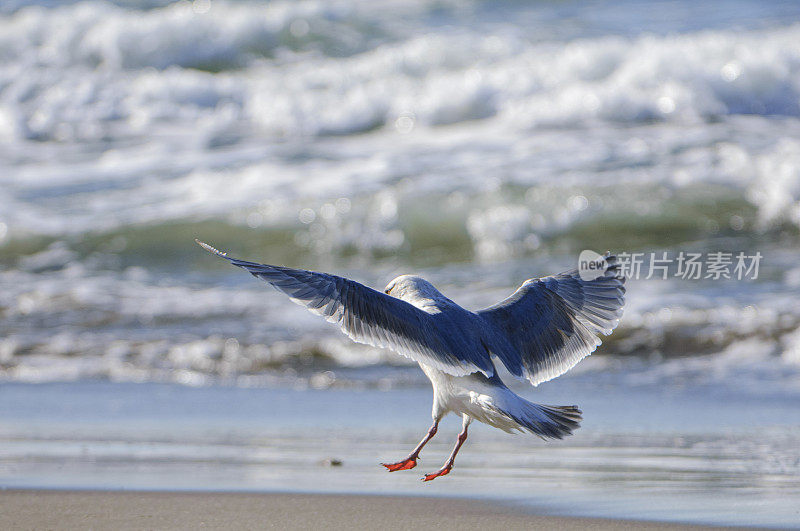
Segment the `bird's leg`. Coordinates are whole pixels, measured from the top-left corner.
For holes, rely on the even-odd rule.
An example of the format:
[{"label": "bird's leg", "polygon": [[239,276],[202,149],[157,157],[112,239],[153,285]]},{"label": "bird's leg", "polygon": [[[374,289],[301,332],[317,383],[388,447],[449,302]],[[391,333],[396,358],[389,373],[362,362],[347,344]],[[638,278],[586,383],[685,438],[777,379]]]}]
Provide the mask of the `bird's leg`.
[{"label": "bird's leg", "polygon": [[407,458],[399,462],[391,464],[382,463],[382,465],[388,469],[391,472],[402,470],[408,470],[414,468],[416,465],[416,461],[422,449],[431,438],[437,433],[438,425],[439,420],[435,420],[433,424],[428,431],[426,435]]},{"label": "bird's leg", "polygon": [[467,439],[467,434],[468,426],[471,420],[470,418],[464,415],[463,428],[457,438],[457,442],[450,456],[442,468],[435,473],[427,474],[421,478],[424,481],[431,481],[437,477],[446,475],[453,469],[455,458],[460,448]]}]

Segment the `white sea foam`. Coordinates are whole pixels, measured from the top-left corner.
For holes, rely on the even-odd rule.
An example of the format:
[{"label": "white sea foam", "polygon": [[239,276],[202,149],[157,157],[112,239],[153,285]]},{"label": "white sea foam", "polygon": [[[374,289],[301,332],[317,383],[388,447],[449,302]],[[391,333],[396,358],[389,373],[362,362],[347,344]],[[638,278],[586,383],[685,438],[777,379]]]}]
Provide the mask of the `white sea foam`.
[{"label": "white sea foam", "polygon": [[[171,273],[186,265],[170,251],[192,242],[177,226],[212,221],[242,237],[270,235],[268,248],[249,258],[301,257],[297,263],[362,265],[388,253],[400,273],[432,264],[431,275],[450,262],[477,262],[449,274],[503,293],[543,261],[560,264],[575,241],[606,241],[618,251],[630,244],[649,249],[714,239],[720,244],[768,251],[766,280],[755,288],[737,286],[732,299],[723,285],[701,292],[674,282],[635,286],[648,297],[631,296],[619,341],[613,335],[607,346],[612,352],[671,358],[684,349],[696,355],[753,350],[757,365],[774,363],[793,375],[797,308],[786,293],[797,287],[797,253],[778,241],[800,225],[800,26],[789,17],[727,27],[720,12],[707,25],[675,28],[666,22],[647,33],[602,26],[576,32],[573,21],[595,21],[591,7],[575,7],[574,19],[544,4],[506,6],[509,20],[487,17],[482,3],[400,2],[278,2],[54,1],[39,6],[20,0],[0,6],[0,260],[0,306],[6,318],[0,356],[7,377],[30,380],[103,375],[116,379],[179,378],[191,384],[213,377],[250,377],[261,368],[294,369],[304,355],[315,351],[335,367],[390,363],[393,355],[370,350],[352,356],[346,339],[299,311],[284,319],[284,300],[265,296],[258,286],[202,291],[178,278],[160,284],[143,271],[157,267],[135,231],[160,237]],[[743,357],[721,355],[712,359],[723,366],[743,366]],[[75,356],[77,351],[105,361],[95,364]],[[126,260],[146,267],[120,270]],[[36,322],[59,328],[45,334]],[[519,20],[537,23],[535,33]],[[488,261],[500,269],[479,269]]]},{"label": "white sea foam", "polygon": [[[112,120],[139,126],[161,119],[196,120],[198,116],[230,112],[232,105],[244,118],[277,135],[343,134],[379,126],[406,112],[413,115],[417,124],[437,125],[492,117],[519,126],[580,124],[588,121],[695,120],[710,116],[740,113],[798,115],[799,72],[796,46],[800,26],[744,32],[714,31],[679,36],[587,39],[567,43],[526,43],[512,37],[463,33],[420,36],[396,43],[390,42],[342,59],[319,54],[287,56],[282,62],[260,60],[290,46],[281,37],[296,20],[310,20],[315,24],[343,24],[343,15],[314,3],[273,3],[263,6],[214,2],[211,13],[197,14],[187,2],[146,11],[130,11],[100,3],[82,3],[51,10],[29,8],[0,19],[0,50],[4,57],[5,134],[56,135],[63,140],[83,138]],[[186,69],[206,65],[239,69],[211,76]],[[361,46],[366,49],[367,35],[360,35]]]},{"label": "white sea foam", "polygon": [[[187,1],[145,11],[132,11],[101,3],[84,2],[55,9],[26,8],[0,19],[5,136],[39,138],[53,135],[60,140],[84,139],[107,134],[108,122],[124,124],[135,130],[169,119],[191,124],[204,115],[220,115],[223,122],[241,118],[277,135],[347,134],[391,123],[404,113],[414,116],[416,125],[436,125],[491,118],[515,127],[567,126],[596,121],[637,122],[649,120],[694,121],[725,114],[799,115],[800,55],[793,43],[800,37],[800,25],[768,30],[732,31],[721,30],[670,36],[608,37],[560,43],[527,43],[512,36],[456,32],[424,35],[399,41],[369,48],[370,34],[344,30],[359,20],[358,13],[314,3],[271,3],[265,6],[214,1],[209,13],[197,13]],[[291,49],[291,27],[298,19],[307,22],[319,40],[322,53],[290,54],[276,61],[270,58]],[[330,57],[337,44],[323,41],[339,34],[351,34],[357,43],[348,57]],[[224,68],[222,76],[190,70],[196,68]],[[306,46],[316,42],[306,35]]]},{"label": "white sea foam", "polygon": [[[452,180],[449,187],[482,186],[488,174],[502,182],[563,182],[594,186],[598,169],[609,163],[629,167],[614,177],[678,187],[712,181],[744,188],[757,208],[763,228],[784,221],[796,222],[797,149],[789,138],[798,129],[794,120],[768,126],[782,128],[787,139],[772,149],[747,135],[758,122],[732,123],[726,139],[706,121],[738,114],[797,116],[800,97],[800,55],[794,43],[800,36],[800,25],[745,31],[713,30],[679,35],[593,38],[567,42],[527,42],[512,34],[477,35],[469,31],[434,32],[397,41],[388,28],[374,46],[367,30],[346,56],[331,55],[334,45],[307,39],[305,53],[291,52],[291,25],[301,19],[325,35],[376,17],[362,6],[349,11],[314,3],[271,3],[268,7],[214,1],[213,17],[193,11],[190,3],[178,3],[139,12],[107,4],[82,2],[53,9],[26,8],[0,18],[0,133],[6,142],[0,202],[5,225],[12,234],[105,230],[126,224],[224,215],[228,212],[254,209],[253,197],[290,199],[311,194],[326,200],[394,183],[408,174]],[[363,133],[379,127],[365,154],[361,138],[331,144],[344,155],[338,166],[257,160],[286,155],[254,146],[286,139]],[[502,249],[526,239],[526,233],[484,242],[479,220],[490,214],[469,213],[478,254],[508,256]],[[78,146],[84,143],[111,142],[101,159],[88,159]],[[484,143],[482,158],[453,156],[453,149],[466,143]],[[590,128],[580,144],[559,131],[569,127]],[[62,187],[52,201],[34,200],[57,181]],[[48,150],[63,163],[29,165],[25,160],[48,158]],[[620,122],[641,127],[634,138],[618,129]],[[218,74],[191,68],[214,63],[224,70]],[[419,158],[418,148],[438,144],[440,150]],[[54,215],[53,208],[69,212],[70,220]],[[284,221],[294,218],[298,207],[286,210]],[[508,139],[508,144],[492,145],[489,138]],[[228,144],[242,146],[242,150],[220,151]],[[133,206],[128,199],[133,192],[141,199]],[[662,171],[642,171],[648,165],[658,165]],[[167,182],[154,175],[177,177]],[[536,133],[528,142],[519,137]]]}]

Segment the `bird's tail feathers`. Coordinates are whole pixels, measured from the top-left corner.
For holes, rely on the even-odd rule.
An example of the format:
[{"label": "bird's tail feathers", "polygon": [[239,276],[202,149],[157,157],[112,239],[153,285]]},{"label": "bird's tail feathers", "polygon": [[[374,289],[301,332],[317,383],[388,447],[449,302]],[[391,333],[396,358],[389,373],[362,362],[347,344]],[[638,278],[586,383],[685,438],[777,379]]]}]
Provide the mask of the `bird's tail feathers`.
[{"label": "bird's tail feathers", "polygon": [[577,406],[559,406],[545,405],[533,403],[518,397],[519,401],[507,408],[502,408],[502,412],[518,424],[520,431],[528,431],[544,439],[559,439],[572,434],[574,430],[580,427],[580,421],[582,420],[581,411]]}]

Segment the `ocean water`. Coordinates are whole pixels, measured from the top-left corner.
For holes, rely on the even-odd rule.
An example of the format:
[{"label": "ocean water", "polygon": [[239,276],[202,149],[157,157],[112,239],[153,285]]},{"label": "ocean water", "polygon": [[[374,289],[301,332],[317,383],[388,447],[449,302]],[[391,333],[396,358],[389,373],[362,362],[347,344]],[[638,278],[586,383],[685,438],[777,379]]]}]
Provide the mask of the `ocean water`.
[{"label": "ocean water", "polygon": [[[196,237],[244,259],[340,273],[380,289],[397,274],[419,272],[464,307],[483,308],[509,295],[523,280],[575,267],[582,249],[675,256],[682,252],[761,255],[757,278],[680,278],[676,269],[629,279],[625,317],[597,353],[574,368],[575,379],[638,398],[648,389],[685,391],[712,411],[719,395],[751,397],[765,413],[772,402],[795,403],[800,392],[800,3],[787,1],[555,1],[521,2],[427,0],[366,2],[194,0],[41,1],[13,0],[0,3],[0,386],[51,392],[70,381],[72,392],[99,391],[98,383],[155,385],[384,393],[424,390],[427,382],[412,362],[388,352],[353,344],[333,327],[194,245]],[[769,424],[777,433],[798,427],[790,414]]]},{"label": "ocean water", "polygon": [[652,363],[655,381],[737,378],[740,385],[800,386],[800,250],[800,5],[794,2],[319,2],[151,1],[87,2],[3,2],[0,21],[0,378],[5,381],[41,382],[96,378],[124,381],[255,384],[271,383],[390,385],[416,378],[394,354],[353,346],[342,334],[194,246],[195,236],[250,260],[336,272],[380,288],[398,273],[421,272],[458,303],[477,308],[497,302],[527,278],[574,267],[582,249],[635,253],[726,252],[763,255],[757,280],[631,279],[625,318],[599,354]]}]

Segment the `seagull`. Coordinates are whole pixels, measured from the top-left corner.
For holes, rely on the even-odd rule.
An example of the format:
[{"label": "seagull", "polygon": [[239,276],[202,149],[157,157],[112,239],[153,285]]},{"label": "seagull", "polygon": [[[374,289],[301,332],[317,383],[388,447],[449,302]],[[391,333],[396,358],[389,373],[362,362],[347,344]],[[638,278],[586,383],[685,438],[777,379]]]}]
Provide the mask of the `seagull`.
[{"label": "seagull", "polygon": [[440,420],[450,412],[462,416],[462,427],[452,451],[442,468],[421,478],[424,482],[449,474],[453,468],[456,456],[466,439],[470,422],[476,420],[508,432],[529,432],[543,439],[560,439],[577,429],[582,418],[578,406],[555,406],[532,403],[511,391],[499,377],[495,364],[497,359],[515,377],[526,379],[534,386],[563,374],[602,344],[597,334],[609,335],[619,323],[624,305],[624,280],[617,257],[607,253],[601,260],[602,268],[587,280],[575,269],[551,276],[526,280],[514,293],[499,303],[478,311],[464,309],[441,293],[425,279],[411,275],[397,276],[381,292],[349,279],[329,274],[239,260],[196,239],[200,246],[272,285],[296,303],[336,324],[354,341],[392,350],[417,362],[433,385],[432,425],[425,436],[407,457],[399,462],[382,465],[391,472],[414,469],[424,446],[436,435]]}]

